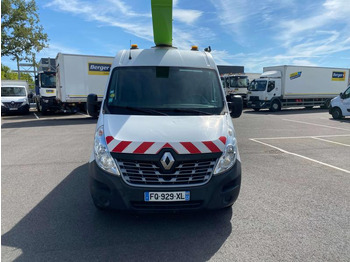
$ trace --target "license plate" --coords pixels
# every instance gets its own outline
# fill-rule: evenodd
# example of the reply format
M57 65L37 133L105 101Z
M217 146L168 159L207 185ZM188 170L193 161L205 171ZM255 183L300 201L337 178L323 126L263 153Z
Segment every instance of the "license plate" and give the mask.
M168 202L185 201L189 201L190 199L190 191L181 191L179 192L144 192L144 201L149 202Z
M14 111L19 109L17 108L9 108L9 110L13 110Z

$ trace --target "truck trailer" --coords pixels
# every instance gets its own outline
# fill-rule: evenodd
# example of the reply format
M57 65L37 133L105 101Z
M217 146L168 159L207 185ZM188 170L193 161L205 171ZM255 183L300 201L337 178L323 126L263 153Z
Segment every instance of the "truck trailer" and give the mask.
M56 83L57 87L56 92L56 96L57 102L63 111L72 113L76 112L80 109L85 110L86 108L87 96L91 93L97 94L99 104L102 100L106 83L109 76L110 69L114 58L106 56L94 56L58 53L56 60Z
M349 69L341 68L331 68L319 67L299 66L281 65L283 66L264 67L262 75L250 83L248 94L248 106L257 111L263 108L267 108L271 111L278 111L285 107L300 107L311 108L315 106L320 106L324 108L328 108L331 100L341 92L345 90L347 86L349 77Z

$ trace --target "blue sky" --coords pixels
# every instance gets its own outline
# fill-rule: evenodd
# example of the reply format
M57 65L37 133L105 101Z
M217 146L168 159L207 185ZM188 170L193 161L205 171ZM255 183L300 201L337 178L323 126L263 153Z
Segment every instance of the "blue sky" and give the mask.
M193 44L198 45L201 50L210 45L213 49L212 54L217 64L228 64L244 66L246 72L262 72L263 66L268 66L288 64L346 68L350 68L350 0L194 0L174 0L173 17L173 45L182 49L189 49ZM80 54L114 56L121 49L128 49L130 42L138 44L140 48L148 48L154 45L152 28L150 0L106 0L102 1L90 0L37 0L41 22L49 38L50 47L39 53L38 57L55 57L58 52ZM8 57L2 57L2 63L15 69L15 64Z

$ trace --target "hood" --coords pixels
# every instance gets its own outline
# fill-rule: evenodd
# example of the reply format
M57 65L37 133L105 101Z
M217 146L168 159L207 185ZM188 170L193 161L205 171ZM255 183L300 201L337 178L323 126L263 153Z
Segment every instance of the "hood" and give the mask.
M103 115L104 131L108 147L111 152L123 153L156 154L163 148L172 148L179 154L211 153L224 151L228 130L227 115L197 116L161 116L117 115Z
M2 96L1 99L2 104L4 102L27 102L27 97L25 96Z

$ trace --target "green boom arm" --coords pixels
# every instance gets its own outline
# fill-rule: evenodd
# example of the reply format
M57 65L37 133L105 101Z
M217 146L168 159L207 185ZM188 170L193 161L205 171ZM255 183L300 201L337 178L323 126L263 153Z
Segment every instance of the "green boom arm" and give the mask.
M151 0L152 12L153 29L154 39L156 46L161 46L163 45L168 46L172 46L172 0Z

